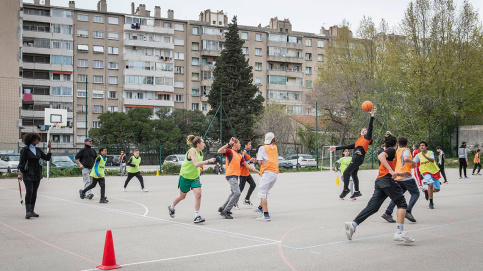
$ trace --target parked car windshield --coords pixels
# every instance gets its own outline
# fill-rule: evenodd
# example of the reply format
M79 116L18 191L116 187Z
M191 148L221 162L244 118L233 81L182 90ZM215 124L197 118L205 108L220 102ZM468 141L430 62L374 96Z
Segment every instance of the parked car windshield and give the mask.
M52 156L52 160L55 164L55 162L60 163L58 162L63 163L73 163L71 159L67 156Z
M301 155L303 156L299 156L305 159L314 159L312 156L308 155Z
M20 160L20 156L18 155L13 155L9 156L4 156L4 159L7 159L7 157L9 161L18 161Z

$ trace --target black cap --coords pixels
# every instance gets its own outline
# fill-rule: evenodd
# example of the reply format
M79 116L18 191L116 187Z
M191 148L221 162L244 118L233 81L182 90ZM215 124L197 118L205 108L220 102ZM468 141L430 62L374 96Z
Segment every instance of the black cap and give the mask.
M92 139L88 138L85 138L84 142L92 142Z
M464 141L463 140L462 144L466 144L468 142Z

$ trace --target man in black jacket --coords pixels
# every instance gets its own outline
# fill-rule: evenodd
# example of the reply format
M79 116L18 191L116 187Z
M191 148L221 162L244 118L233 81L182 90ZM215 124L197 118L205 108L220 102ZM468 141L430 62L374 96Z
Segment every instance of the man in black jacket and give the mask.
M85 142L85 147L78 152L75 157L77 163L82 170L82 174L84 183L84 188L88 187L91 183L91 179L90 175L93 165L94 167L94 162L97 156L96 151L92 147L92 141L90 138L86 138L84 142ZM92 199L94 196L91 190L88 190L85 194L87 199Z
M437 159L437 164L440 169L440 172L444 179L444 183L448 183L448 181L447 181L444 169L445 155L445 154L440 146L438 146L437 145L436 150L439 154L438 161Z

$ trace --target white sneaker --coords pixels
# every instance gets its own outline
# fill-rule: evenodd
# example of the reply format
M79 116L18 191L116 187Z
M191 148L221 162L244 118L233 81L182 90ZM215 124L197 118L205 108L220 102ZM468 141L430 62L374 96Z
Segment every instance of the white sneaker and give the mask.
M352 240L352 237L355 232L355 229L353 225L353 222L347 222L345 223L346 235L349 240Z
M399 233L395 233L394 237L394 241L404 241L406 243L411 243L415 241L416 240L412 238L407 235L407 232L403 232Z
M123 192L126 192L127 191L125 187L123 187Z
M235 204L233 208L233 209L238 210L240 210L239 206L237 205L239 204Z
M148 192L150 191L145 188L143 188L142 191L147 192Z
M262 214L261 216L256 218L257 221L264 221L269 222L271 220L269 216L265 216Z

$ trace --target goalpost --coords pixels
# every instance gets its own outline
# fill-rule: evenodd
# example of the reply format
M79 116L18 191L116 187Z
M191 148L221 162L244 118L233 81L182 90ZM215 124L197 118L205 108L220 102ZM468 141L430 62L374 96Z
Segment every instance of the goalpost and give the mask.
M67 110L65 109L58 109L46 108L44 112L44 125L49 126L47 134L47 144L50 140L50 134L54 127L58 128L62 126L67 126ZM50 175L50 161L47 161L47 179L49 179Z

